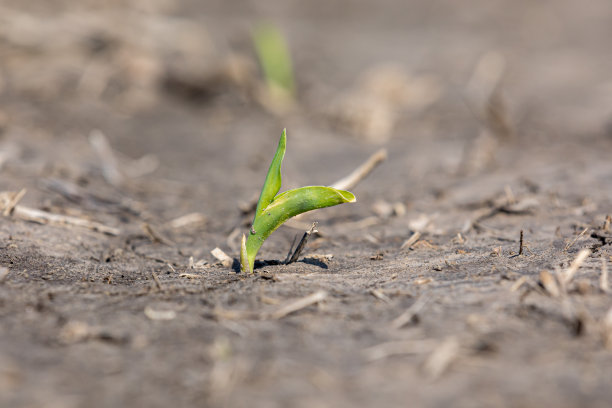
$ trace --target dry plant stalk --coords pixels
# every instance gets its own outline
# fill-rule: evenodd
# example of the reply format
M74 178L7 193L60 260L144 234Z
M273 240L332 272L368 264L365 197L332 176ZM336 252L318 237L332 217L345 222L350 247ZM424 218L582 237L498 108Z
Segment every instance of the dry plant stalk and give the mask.
M156 286L160 292L164 292L164 288L159 278L155 272L152 272L152 277Z
M422 234L418 231L416 231L401 245L400 249L402 250L406 248L408 248L415 244L420 238Z
M367 348L363 350L363 355L366 360L370 362L387 358L392 356L428 353L435 349L437 342L432 339L422 339L420 340L408 340L392 341L383 343Z
M608 293L610 292L608 272L608 269L606 260L604 256L602 256L601 259L602 262L600 280L600 288L603 292Z
M548 294L553 297L558 297L562 294L557 283L557 279L547 270L540 271L539 280L540 282Z
M216 319L232 320L255 319L260 317L257 312L249 310L230 310L224 309L218 306L213 312Z
M582 249L575 258L572 262L569 267L565 272L562 278L564 286L567 286L572 280L577 271L584 261L590 256L591 252L589 249Z
M315 221L308 230L304 233L293 254L291 254L291 250L294 248L290 248L287 258L284 263L288 264L296 262L300 255L304 249L311 234L318 232L316 229L317 224Z
M143 231L149 238L153 243L160 243L169 246L174 246L175 244L170 240L164 236L152 226L148 223L143 223L141 226Z
M519 279L514 282L510 289L511 292L514 292L521 288L522 286L528 282L528 278L525 276L521 276Z
M96 222L90 221L86 219L50 213L43 211L21 206L16 206L13 212L13 217L42 224L50 224L62 226L75 226L82 227L109 235L116 236L120 235L121 231L119 229L107 226Z
M570 242L568 243L564 249L564 253L565 252L574 245L577 241L579 239L585 235L589 229L589 227L587 227L577 236Z
M451 364L459 355L460 347L458 340L454 337L450 337L445 340L432 352L423 365L424 372L432 379L437 379L446 371Z
M396 318L391 322L391 327L395 329L399 329L405 326L410 323L417 323L419 319L419 314L428 301L430 299L426 296L421 296L404 312Z
M193 225L201 225L206 223L207 217L201 213L196 212L187 214L174 219L167 223L169 226L175 229L178 229Z
M374 297L386 303L389 303L391 300L382 290L378 289L372 289L371 291L370 289L370 294Z
M26 188L18 192L4 192L0 193L0 209L4 216L10 216L24 220L34 222L41 224L50 224L62 226L75 226L87 228L96 231L115 236L119 235L121 231L119 229L107 226L100 223L81 218L51 213L19 205L18 203L26 193Z
M229 267L233 265L233 258L227 255L224 251L217 247L211 251L211 254L225 267Z
M279 308L275 311L269 314L265 314L261 317L277 320L287 316L288 315L295 312L322 301L328 296L327 292L323 291L318 291L312 294L296 300L290 303Z
M340 190L347 190L354 187L377 167L381 163L387 159L387 153L386 149L381 149L372 155L360 166L347 176L337 181L331 185L331 187Z
M10 194L7 198L3 212L3 216L8 216L12 214L15 208L19 202L23 197L27 191L24 187L23 189L16 193L10 193Z

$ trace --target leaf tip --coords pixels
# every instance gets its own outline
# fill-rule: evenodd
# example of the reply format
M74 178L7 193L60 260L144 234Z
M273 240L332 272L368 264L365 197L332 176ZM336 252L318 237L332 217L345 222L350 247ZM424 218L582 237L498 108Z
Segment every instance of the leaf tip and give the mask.
M342 190L337 190L338 194L340 194L342 198L343 198L345 202L350 203L356 202L356 196L352 193L348 191Z

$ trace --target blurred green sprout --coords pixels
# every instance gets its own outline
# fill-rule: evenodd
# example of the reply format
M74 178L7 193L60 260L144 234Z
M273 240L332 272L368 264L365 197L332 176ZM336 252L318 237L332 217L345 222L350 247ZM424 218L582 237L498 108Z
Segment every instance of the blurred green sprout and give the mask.
M258 59L262 68L263 74L268 87L273 92L279 90L292 97L295 97L295 87L294 74L290 55L287 43L283 35L276 26L269 24L261 24L255 30L253 34L253 39Z
M310 186L289 190L278 195L281 185L281 166L286 148L286 128L282 133L276 152L268 171L256 209L254 219L247 239L243 233L241 245L240 263L242 272L253 272L255 259L257 253L269 235L290 218L308 211L356 201L355 197L351 192L324 186Z

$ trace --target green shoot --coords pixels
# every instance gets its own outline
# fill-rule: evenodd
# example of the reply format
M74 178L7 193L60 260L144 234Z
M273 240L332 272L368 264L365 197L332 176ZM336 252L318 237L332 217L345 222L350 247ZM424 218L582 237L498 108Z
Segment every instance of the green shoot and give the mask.
M292 64L290 55L287 44L283 35L274 25L268 24L262 24L254 31L253 38L255 48L268 88L273 92L279 90L292 97L295 96L295 84Z
M260 248L269 235L290 218L299 214L312 210L356 201L355 196L350 192L329 187L321 186L311 186L298 188L277 194L281 187L281 166L286 148L286 128L282 133L276 153L268 171L257 206L252 226L247 238L243 235L242 240L240 262L242 271L253 272L255 257Z

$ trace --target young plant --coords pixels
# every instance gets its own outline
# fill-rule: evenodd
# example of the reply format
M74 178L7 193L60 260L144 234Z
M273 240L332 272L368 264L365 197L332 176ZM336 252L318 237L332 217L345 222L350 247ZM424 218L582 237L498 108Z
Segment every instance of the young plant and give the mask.
M243 233L242 238L240 260L242 271L252 273L256 254L268 236L290 218L299 214L316 209L327 207L349 202L355 202L356 198L351 192L323 186L313 186L303 187L287 191L277 195L281 187L281 166L286 148L286 128L282 133L277 150L268 171L256 209L254 219L247 239Z
M270 91L280 91L291 97L295 97L295 84L294 75L290 53L285 37L277 27L271 24L263 24L258 26L254 32L253 37L256 53L261 66L265 80Z

